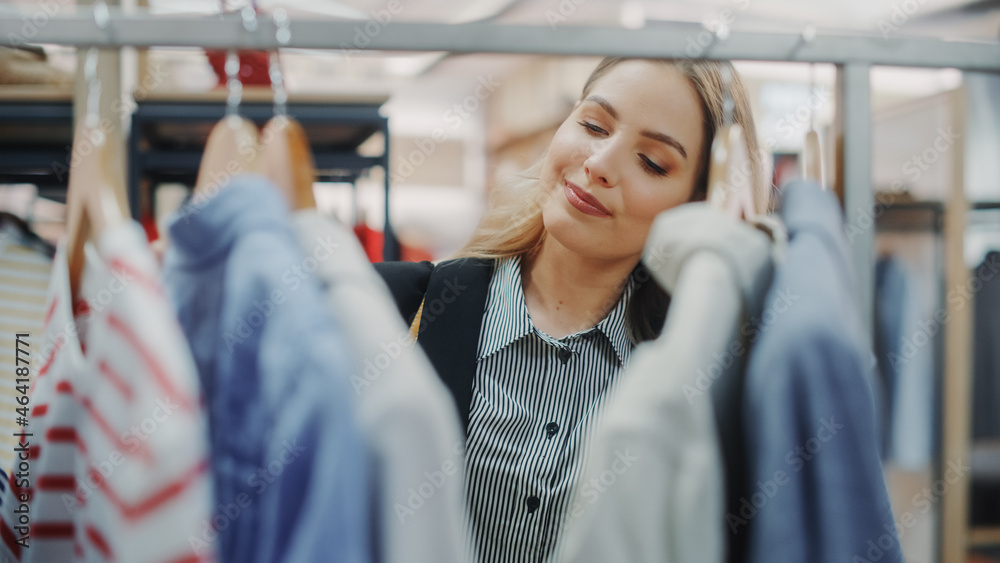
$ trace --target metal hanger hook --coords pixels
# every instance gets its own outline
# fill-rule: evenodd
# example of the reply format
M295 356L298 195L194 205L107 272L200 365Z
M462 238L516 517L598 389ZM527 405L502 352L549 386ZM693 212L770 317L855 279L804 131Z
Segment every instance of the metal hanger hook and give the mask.
M277 27L276 38L277 42L281 45L285 45L289 44L291 39L290 20L285 9L280 7L275 9L273 16L274 21Z
M735 104L731 92L733 76L732 75L731 63L721 65L720 72L722 80L723 92L723 122L726 126L732 124L734 119L733 112L734 114Z
M227 79L226 83L227 91L227 116L232 116L237 115L242 96L242 84L239 78L241 64L236 49L230 49L227 53L225 68Z
M226 117L232 117L238 115L238 110L242 99L243 87L240 77L241 63L236 49L228 49L225 65L227 96L227 104ZM255 2L244 7L240 12L244 30L249 33L254 32L258 27ZM222 0L222 6L225 11L225 0Z
M795 58L801 48L815 39L817 35L817 30L815 26L810 23L806 23L794 46L792 48L788 58L793 59Z
M276 49L270 55L269 75L272 85L274 105L274 112L275 116L287 116L287 92L284 86L283 75L280 67L279 58L279 54Z
M256 8L252 5L247 5L241 10L241 14L243 21L243 27L248 32L253 32L257 29L258 25L256 14Z
M729 37L730 31L728 25L720 21L715 30L708 29L708 26L703 24L703 27L712 34L711 42L705 47L704 52L707 55L714 48L717 43L724 41Z
M812 96L816 92L815 75L815 63L810 63L810 78L809 95ZM809 104L810 114L810 130L815 130L815 109L811 103Z
M90 47L87 52L84 65L84 78L88 86L88 90L85 119L84 123L87 128L96 129L99 124L99 110L101 87L101 83L97 73L99 50L95 47Z
M94 4L94 11L93 9L95 23L99 29L103 30L107 28L110 20L110 11L105 1L106 0L100 0Z
M99 123L101 84L97 73L99 57L98 47L89 47L84 62L84 79L87 84L88 90L84 123L87 128L97 131ZM110 12L105 0L100 0L94 4L93 13L95 23L100 30L106 29L110 20ZM99 142L103 139L95 139L94 143Z
M279 50L275 49L270 56L269 72L274 98L274 116L287 116L287 102L288 98L279 59ZM277 28L276 39L279 44L288 44L291 36L287 14L283 8L277 8L272 16Z

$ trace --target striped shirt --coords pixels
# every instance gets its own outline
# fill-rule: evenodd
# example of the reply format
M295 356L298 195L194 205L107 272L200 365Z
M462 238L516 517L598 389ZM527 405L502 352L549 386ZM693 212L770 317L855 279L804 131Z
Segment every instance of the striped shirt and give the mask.
M139 224L128 222L107 229L87 252L78 301L71 298L65 243L59 247L52 274L44 334L39 340L39 369L32 379L29 425L30 470L19 484L30 497L30 548L21 550L20 559L23 563L125 561L132 563L193 563L215 560L214 546L201 540L203 530L210 525L211 482L207 461L207 432L196 369L189 348L159 279L158 267Z
M52 266L52 259L13 227L6 224L0 227L0 338L6 345L0 352L0 361L5 366L0 395L0 541L0 561L18 561L23 550L16 540L15 530L18 525L18 515L15 511L20 503L15 489L16 479L12 477L17 473L19 436L14 435L23 431L18 420L27 409L17 401L27 390L27 386L18 387L18 368L27 368L27 374L35 374L39 366L37 353L46 311L47 288ZM18 334L28 334L20 339L20 344L15 346ZM23 369L20 378L25 379Z
M472 541L481 561L492 563L536 563L544 560L554 546L557 532L568 511L572 489L578 477L587 439L598 413L626 365L634 345L628 333L626 315L628 302L636 283L630 276L620 299L611 312L594 327L555 340L535 327L528 313L521 284L520 257L499 260L489 286L484 320L480 333L467 445L467 488L473 526Z

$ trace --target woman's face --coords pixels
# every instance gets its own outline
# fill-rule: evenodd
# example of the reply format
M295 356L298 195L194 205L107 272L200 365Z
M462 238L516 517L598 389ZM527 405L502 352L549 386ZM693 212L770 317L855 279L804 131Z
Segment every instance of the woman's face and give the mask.
M689 201L692 195L701 155L703 114L698 94L687 78L672 66L657 62L625 61L614 67L593 84L589 93L557 131L551 143L541 174L541 188L543 192L543 221L548 234L569 250L587 257L605 259L640 258L653 219L662 211Z

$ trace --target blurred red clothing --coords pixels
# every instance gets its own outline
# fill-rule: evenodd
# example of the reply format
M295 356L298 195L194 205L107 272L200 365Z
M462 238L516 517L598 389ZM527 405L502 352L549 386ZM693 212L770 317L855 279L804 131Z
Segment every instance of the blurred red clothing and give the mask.
M384 233L373 229L364 224L360 224L353 227L354 232L371 262L383 262ZM400 260L414 262L429 261L433 261L432 255L422 249L406 246L400 242Z
M240 51L238 55L240 63L239 79L244 86L271 86L269 72L269 54L264 51ZM206 50L207 57L218 79L218 86L225 87L227 79L225 71L225 64L228 52L224 50Z

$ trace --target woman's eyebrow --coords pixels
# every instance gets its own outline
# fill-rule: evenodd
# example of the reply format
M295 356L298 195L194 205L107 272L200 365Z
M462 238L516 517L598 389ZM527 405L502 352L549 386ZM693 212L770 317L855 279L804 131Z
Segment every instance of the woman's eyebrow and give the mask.
M662 142L674 148L686 159L687 159L686 151L682 144L673 137L662 133L647 130L643 130L639 133L645 137Z
M639 133L645 137L662 142L675 149L687 160L687 154L683 145L672 136L665 134L648 130L643 130ZM615 120L620 119L617 112L607 99L597 95L590 95L584 100L598 104Z
M619 117L617 112L611 104L604 98L600 96L594 95L586 97L585 101L590 101L596 103L602 107L613 118L617 120Z

